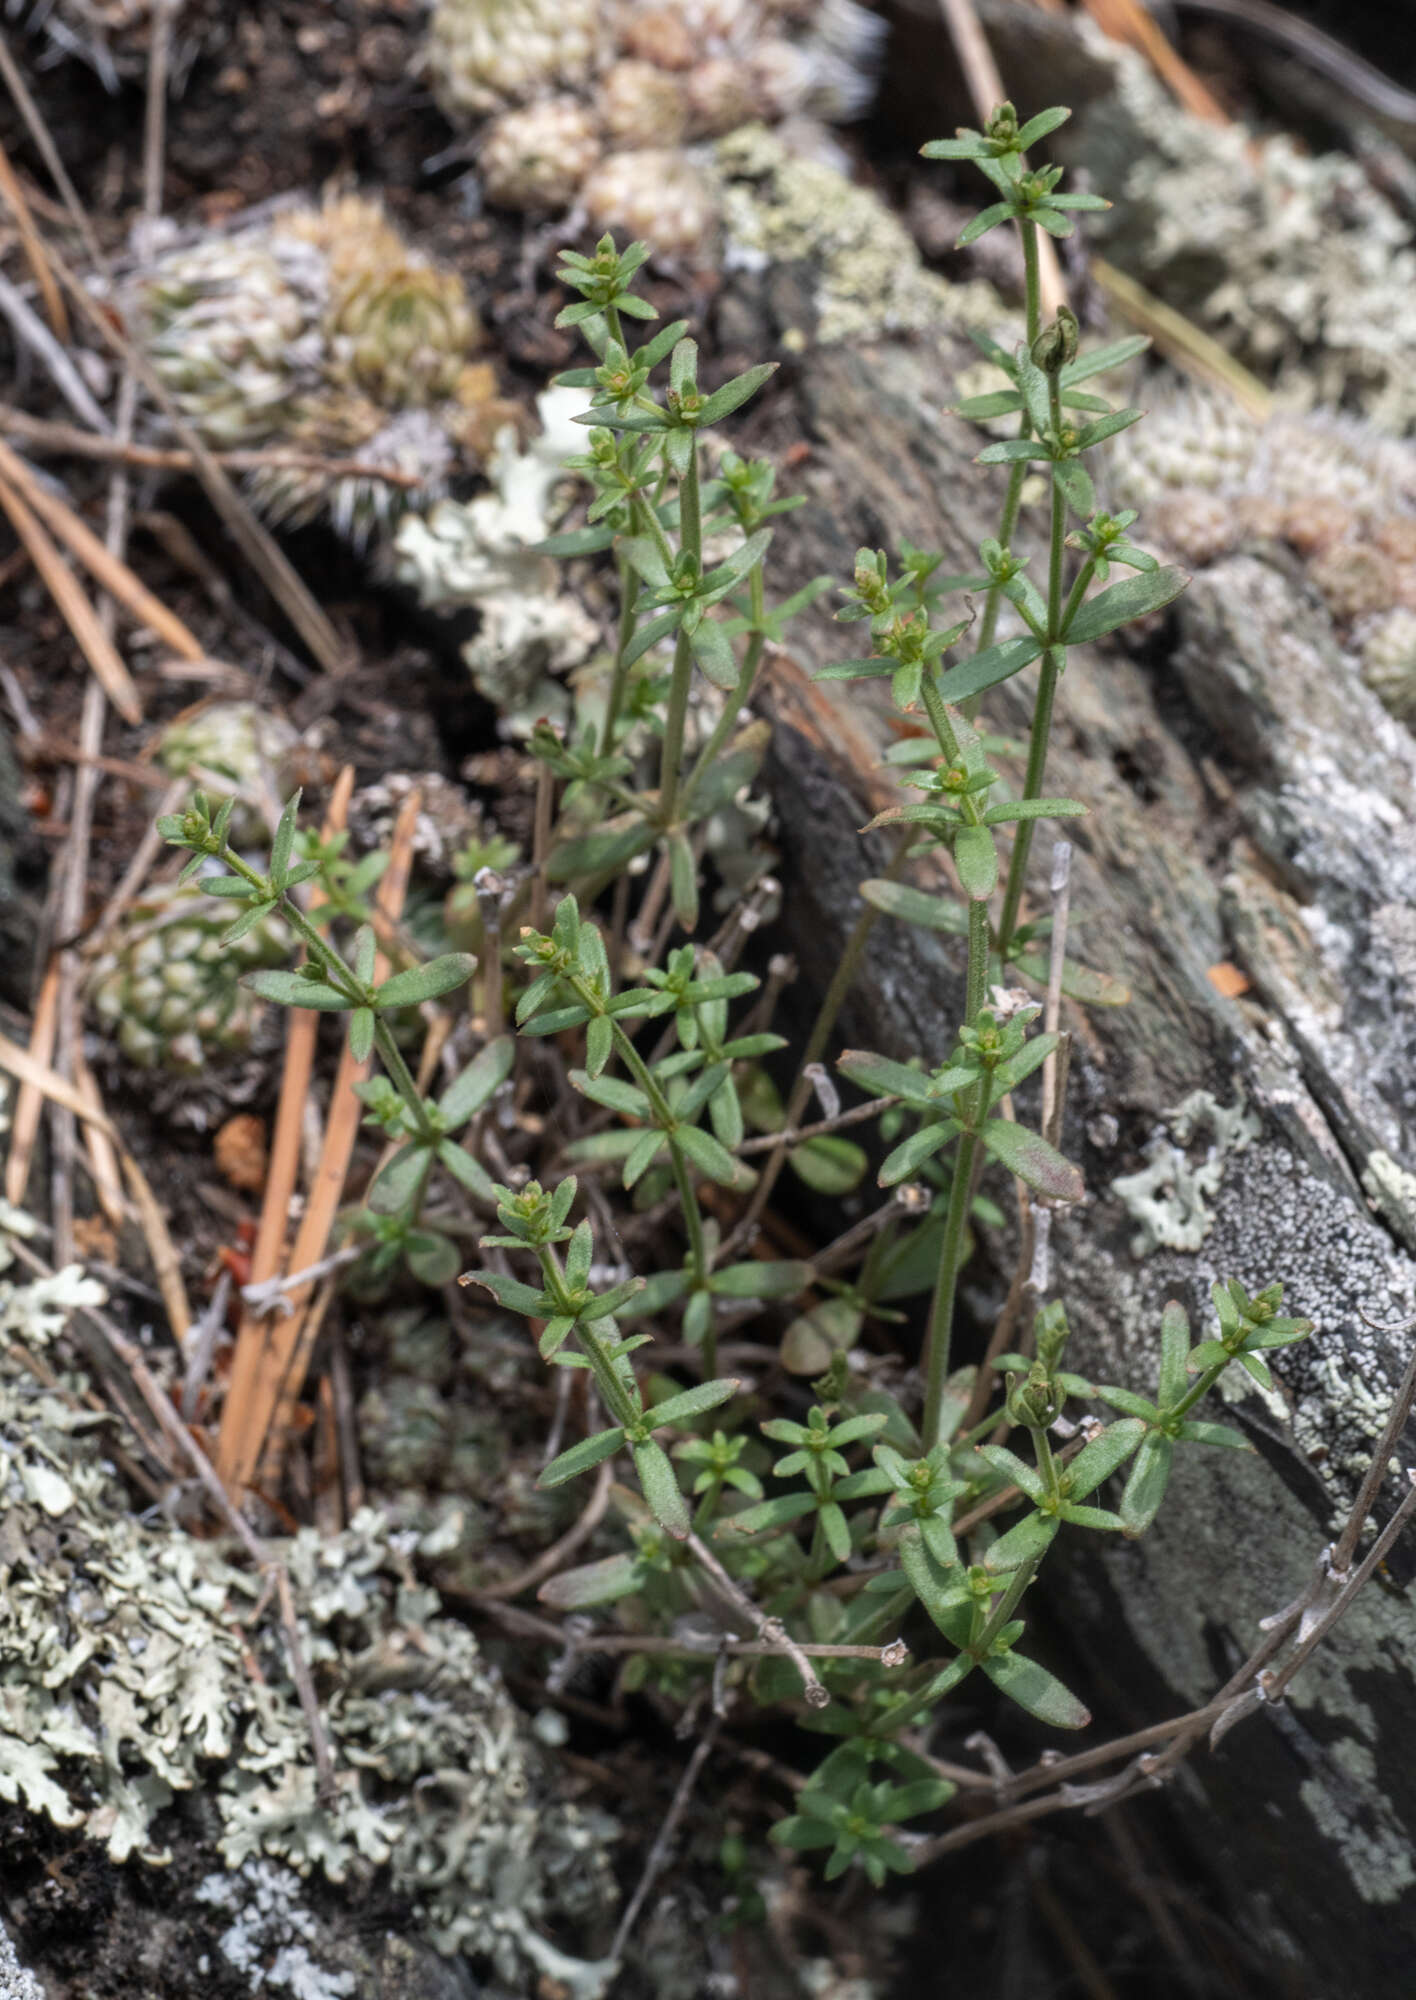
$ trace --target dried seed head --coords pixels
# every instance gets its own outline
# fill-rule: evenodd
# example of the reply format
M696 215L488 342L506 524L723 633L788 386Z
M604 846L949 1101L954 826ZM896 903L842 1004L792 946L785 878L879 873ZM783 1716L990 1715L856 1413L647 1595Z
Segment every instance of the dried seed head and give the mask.
M1362 671L1364 680L1393 715L1404 721L1416 720L1416 612L1403 606L1383 613L1365 628L1361 644Z
M1303 555L1312 556L1352 538L1357 528L1356 518L1351 507L1336 498L1318 493L1289 507L1283 515L1282 530L1284 538Z
M572 204L582 184L600 156L601 146L591 113L571 97L561 96L500 115L485 130L479 166L488 199L496 205L521 211L564 210Z
M1349 622L1390 608L1394 601L1392 565L1379 551L1364 543L1344 542L1327 549L1311 566L1310 574L1334 618L1341 622Z
M1239 537L1235 508L1231 502L1209 493L1186 490L1168 495L1151 509L1146 520L1147 528L1187 563L1196 566L1207 566L1232 549Z
M718 137L761 116L766 107L751 63L736 57L719 57L706 59L691 70L686 78L690 134L695 138Z
M450 118L478 116L539 97L550 87L584 85L603 61L607 44L606 13L599 0L437 0L429 29L425 66L439 103Z
M594 169L584 185L583 197L594 226L646 241L663 254L699 258L706 256L718 224L718 207L715 186L707 173L682 153L664 148L611 154Z
M677 146L684 138L688 123L688 100L683 84L673 75L644 60L630 59L614 64L605 75L596 96L604 127L613 143L641 148Z

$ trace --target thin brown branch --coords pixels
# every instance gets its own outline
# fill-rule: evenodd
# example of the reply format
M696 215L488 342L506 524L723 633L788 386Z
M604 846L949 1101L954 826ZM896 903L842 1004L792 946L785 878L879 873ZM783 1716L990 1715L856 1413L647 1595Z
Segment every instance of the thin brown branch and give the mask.
M136 468L192 474L197 470L196 458L190 450L126 441L35 416L12 405L0 403L0 430L23 440L31 450L121 463ZM331 479L377 481L409 491L423 483L423 474L358 459L344 459L279 447L212 452L212 460L226 471L287 470L316 473Z

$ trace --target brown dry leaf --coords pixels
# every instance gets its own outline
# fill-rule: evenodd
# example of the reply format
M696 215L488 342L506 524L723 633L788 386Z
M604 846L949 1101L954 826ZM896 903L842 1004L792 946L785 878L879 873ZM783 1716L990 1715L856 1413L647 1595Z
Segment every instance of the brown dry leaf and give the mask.
M1207 968L1207 976L1210 982L1224 998L1236 998L1250 990L1251 980L1236 966L1226 960Z
M216 1165L225 1180L240 1192L256 1194L264 1187L268 1165L267 1137L264 1121L254 1114L244 1113L230 1117L216 1133L213 1148Z

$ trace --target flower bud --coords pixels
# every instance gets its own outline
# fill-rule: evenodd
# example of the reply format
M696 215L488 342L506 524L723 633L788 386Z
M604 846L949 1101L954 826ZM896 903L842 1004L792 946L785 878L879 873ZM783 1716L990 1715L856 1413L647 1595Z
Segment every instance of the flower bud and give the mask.
M1055 376L1076 357L1078 349L1078 322L1074 313L1065 305L1060 307L1053 322L1041 332L1032 345L1031 353L1033 361L1044 373Z

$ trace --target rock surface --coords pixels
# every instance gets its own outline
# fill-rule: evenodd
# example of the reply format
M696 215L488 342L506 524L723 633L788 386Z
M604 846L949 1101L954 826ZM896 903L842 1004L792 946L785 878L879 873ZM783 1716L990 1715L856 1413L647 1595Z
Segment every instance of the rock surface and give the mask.
M1256 544L1199 573L1170 615L1129 653L1116 645L1074 654L1063 685L1046 790L1086 800L1092 816L1074 823L1074 951L1133 988L1128 1007L1065 1011L1075 1038L1064 1149L1084 1168L1090 1195L1059 1230L1054 1282L1075 1327L1074 1366L1145 1392L1153 1389L1160 1307L1174 1296L1207 1328L1213 1279L1285 1280L1289 1307L1317 1321L1312 1340L1284 1353L1275 1395L1239 1394L1231 1411L1262 1457L1193 1452L1152 1535L1075 1560L1069 1588L1083 1615L1079 1641L1116 1713L1140 1725L1207 1700L1255 1644L1258 1620L1297 1596L1356 1488L1406 1355L1401 1333L1373 1331L1364 1318L1400 1322L1416 1308L1416 828L1411 819L1416 742L1364 686L1321 604L1281 548ZM1372 1590L1296 1685L1291 1705L1192 1761L1178 1787L1180 1808L1247 1922L1315 2000L1358 1991L1374 2000L1409 1995L1416 1906L1416 1796L1401 1749L1413 1720L1411 1552L1397 1549L1391 1590ZM794 386L811 500L780 535L789 588L823 570L848 579L856 545L937 547L956 571L996 523L1000 488L973 461L978 434L940 409L972 350L948 340L815 352ZM852 650L843 629L804 619L766 685L784 879L797 886L784 917L807 991L822 990L858 911L857 881L880 871L884 844L855 830L898 793L875 766L889 734L875 683L811 683L810 670ZM845 1043L942 1061L963 995L962 943L880 920L840 1034ZM790 275L778 269L766 296L734 308L767 339L795 314ZM1008 1275L1008 1245L995 1244L967 1278L973 1304L987 1321ZM988 724L1025 736L1031 692L1026 674L987 697ZM1045 881L1047 834L1035 845L1034 895Z

